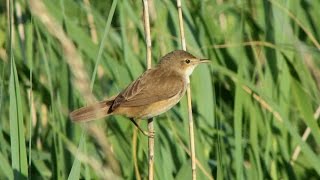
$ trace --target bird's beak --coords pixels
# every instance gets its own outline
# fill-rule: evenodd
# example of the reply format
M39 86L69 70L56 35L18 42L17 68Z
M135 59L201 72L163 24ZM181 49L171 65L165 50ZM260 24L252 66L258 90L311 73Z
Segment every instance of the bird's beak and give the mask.
M212 62L208 59L200 59L199 63L210 63Z

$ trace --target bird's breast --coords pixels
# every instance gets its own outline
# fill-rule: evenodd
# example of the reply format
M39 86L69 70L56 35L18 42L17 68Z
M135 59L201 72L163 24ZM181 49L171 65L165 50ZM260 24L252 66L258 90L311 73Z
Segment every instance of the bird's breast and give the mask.
M161 114L167 111L172 108L172 107L178 103L183 96L184 93L180 93L166 100L163 100L152 104L148 107L146 111L148 113L143 113L141 118L150 118Z

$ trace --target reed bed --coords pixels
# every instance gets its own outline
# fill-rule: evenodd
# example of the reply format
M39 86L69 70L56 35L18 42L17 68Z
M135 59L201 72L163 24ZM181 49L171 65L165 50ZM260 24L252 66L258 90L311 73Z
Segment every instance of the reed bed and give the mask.
M40 0L36 4L42 11L35 11L33 1L18 1L6 0L0 6L0 179L26 178L53 179L97 179L102 178L125 179L146 179L148 175L148 138L138 132L128 119L119 115L82 125L72 123L68 117L70 111L94 101L104 99L118 93L147 68L142 2L118 0L94 1L60 1ZM320 179L320 130L319 126L320 104L320 46L319 1L281 1L268 0L261 2L247 0L183 1L182 6L186 45L190 53L203 58L212 59L211 66L198 66L191 78L192 103L197 173L197 179ZM154 141L154 179L191 179L192 170L188 129L188 116L187 99L183 98L181 102L170 111L154 119L155 136ZM176 1L160 0L149 0L150 21L152 48L152 65L156 64L161 56L180 47L179 21ZM142 127L147 130L147 121L139 121Z

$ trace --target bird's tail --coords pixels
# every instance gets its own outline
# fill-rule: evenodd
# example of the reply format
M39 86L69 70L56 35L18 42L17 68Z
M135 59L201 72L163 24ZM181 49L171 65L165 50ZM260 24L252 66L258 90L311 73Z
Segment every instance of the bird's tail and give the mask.
M108 112L110 107L113 101L114 100L105 100L95 104L84 107L77 109L70 113L70 119L75 122L84 122L93 120L105 117L111 114L109 113Z

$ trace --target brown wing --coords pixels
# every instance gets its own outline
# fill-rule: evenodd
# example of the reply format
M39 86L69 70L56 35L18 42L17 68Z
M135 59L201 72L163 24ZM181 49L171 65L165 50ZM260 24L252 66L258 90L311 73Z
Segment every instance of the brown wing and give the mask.
M114 101L112 107L111 105L110 112L120 106L124 107L137 106L141 106L146 105L162 100L170 98L183 91L185 83L182 77L173 72L167 71L162 71L158 69L150 69L140 76L137 80L132 83L122 92L119 95Z

